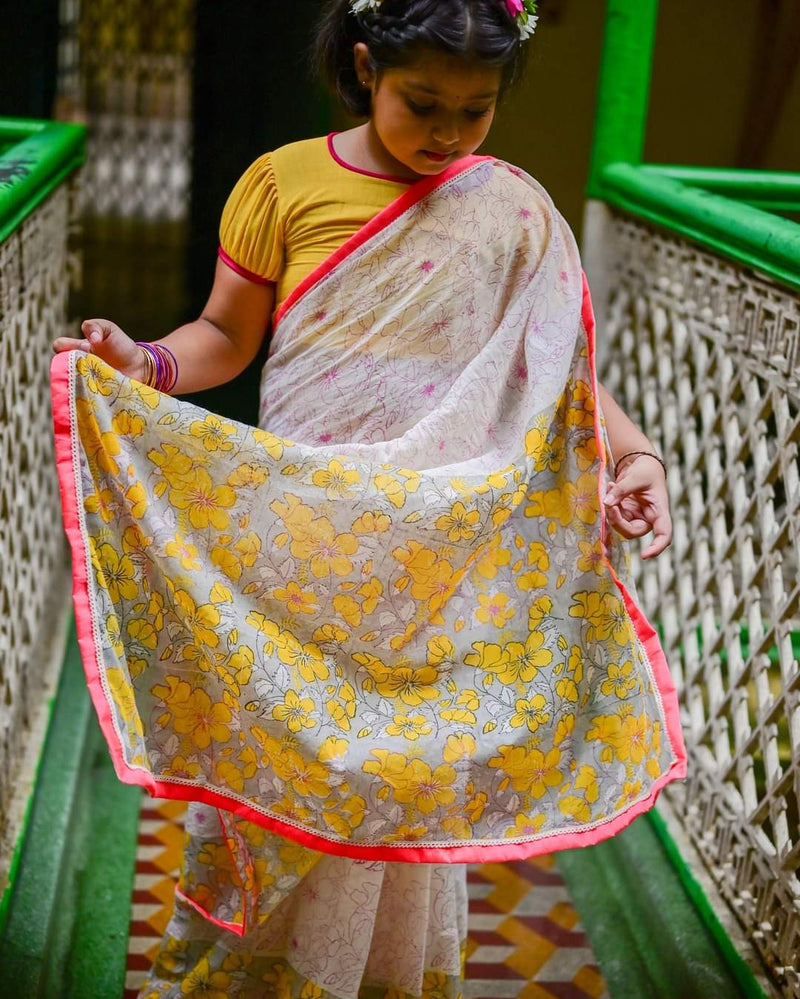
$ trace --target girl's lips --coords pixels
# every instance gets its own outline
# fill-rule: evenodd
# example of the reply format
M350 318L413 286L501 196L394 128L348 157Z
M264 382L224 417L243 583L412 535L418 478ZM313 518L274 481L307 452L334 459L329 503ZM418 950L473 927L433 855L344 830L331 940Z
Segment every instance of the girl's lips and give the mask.
M440 163L445 161L450 158L452 154L444 153L439 153L432 151L428 150L424 150L425 155L430 159L435 162Z

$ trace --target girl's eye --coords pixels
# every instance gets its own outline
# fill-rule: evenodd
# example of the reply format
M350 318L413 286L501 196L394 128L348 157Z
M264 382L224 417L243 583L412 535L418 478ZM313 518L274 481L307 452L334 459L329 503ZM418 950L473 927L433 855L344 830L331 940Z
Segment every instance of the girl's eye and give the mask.
M422 116L426 115L433 111L436 105L423 106L417 104L409 99L407 102L409 108L414 114Z
M469 110L466 112L469 117L476 120L484 117L489 114L491 110L491 106L481 110Z

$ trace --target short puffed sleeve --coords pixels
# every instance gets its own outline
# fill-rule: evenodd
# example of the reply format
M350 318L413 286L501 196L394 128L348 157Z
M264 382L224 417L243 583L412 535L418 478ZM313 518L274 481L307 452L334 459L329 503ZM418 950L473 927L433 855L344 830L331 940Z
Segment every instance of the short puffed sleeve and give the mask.
M246 170L233 189L224 207L220 225L220 255L224 261L244 276L261 283L277 282L284 268L283 228L280 216L278 192L269 152L260 157Z

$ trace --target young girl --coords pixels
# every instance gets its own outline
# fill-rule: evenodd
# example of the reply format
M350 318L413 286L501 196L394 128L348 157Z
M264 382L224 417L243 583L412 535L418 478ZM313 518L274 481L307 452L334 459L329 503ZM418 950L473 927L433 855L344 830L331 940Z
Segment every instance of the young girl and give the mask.
M607 524L627 539L655 533L643 557L657 556L671 541L664 467L650 443L596 381L592 311L572 235L541 187L523 172L489 156L477 156L504 90L518 74L536 15L528 0L332 0L316 28L317 61L349 111L368 119L349 131L292 144L262 156L243 174L224 208L215 281L203 315L152 345L139 345L107 319L86 320L83 340L54 343L53 398L65 521L73 549L76 621L90 689L120 777L160 796L189 799L185 859L171 923L142 996L246 996L443 999L460 995L466 928L465 862L512 859L598 842L622 829L686 769L676 697L657 637L631 596L627 556ZM229 381L254 357L270 324L274 332L263 376L259 429L246 428L169 397Z

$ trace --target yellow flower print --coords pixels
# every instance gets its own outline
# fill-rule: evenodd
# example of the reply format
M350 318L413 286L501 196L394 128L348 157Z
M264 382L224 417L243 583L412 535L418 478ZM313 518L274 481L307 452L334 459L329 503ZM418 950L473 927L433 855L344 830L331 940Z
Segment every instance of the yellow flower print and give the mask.
M299 873L305 873L313 867L315 854L296 843L292 843L280 848L279 855L282 861L288 865L296 866ZM308 823L312 816L312 812L300 804L290 794L285 796L273 805L272 809L275 813L295 822Z
M236 495L228 485L215 485L207 471L202 468L195 468L192 474L178 483L172 484L169 494L169 501L177 510L188 510L189 521L196 530L212 526L218 530L224 530L230 522L229 515L224 512L236 503Z
M251 531L239 538L234 545L234 549L240 553L241 561L245 567L252 567L255 563L258 555L262 548L261 538L256 533Z
M488 765L501 770L511 778L513 788L521 792L526 791L538 799L544 795L547 788L560 784L563 780L563 772L556 767L561 758L561 749L552 748L546 755L537 749L526 750L524 746L500 746L499 751L501 756L490 758Z
M205 449L210 452L223 451L231 451L235 444L227 438L235 434L235 429L234 425L226 422L214 414L208 413L203 420L194 420L189 427L189 433L194 437L200 438Z
M564 438L558 435L549 441L546 429L533 428L526 434L525 443L526 454L533 459L535 471L541 471L546 469L553 472L557 472L561 466L565 456Z
M347 594L338 594L333 597L332 605L334 609L349 626L356 627L362 622L362 613L361 608L356 600L351 596Z
M571 738L571 734L574 728L575 716L573 713L567 713L560 718L557 724L554 736L554 745L558 746L565 740Z
M494 534L475 563L474 572L486 579L494 579L497 574L498 568L509 564L511 560L511 553L508 549L501 547L502 537L499 532Z
M423 979L423 989L421 999L450 999L452 993L448 976L445 972L437 971L425 971Z
M628 715L623 719L618 715L602 715L592 718L593 727L585 734L586 741L598 740L613 748L618 760L625 763L629 760L635 764L640 763L647 751L647 739L649 731L649 719L644 711L638 718L633 715Z
M422 839L428 832L427 827L421 825L412 827L406 824L401 824L393 834L383 837L384 841L389 842L413 842Z
M454 574L452 566L448 560L439 558L432 550L413 540L409 540L407 548L397 547L391 553L393 557L404 565L412 582L410 591L413 597L428 601L428 610L431 612L433 623L441 623L439 612L454 589L459 577Z
M85 498L84 503L84 509L89 513L95 514L99 513L100 516L105 523L109 523L118 517L117 496L110 489L104 488Z
M115 653L119 656L123 655L124 647L121 639L120 624L117 614L111 613L106 620L106 634L111 645Z
M556 694L574 703L578 698L578 689L577 685L583 679L583 656L581 648L573 644L566 666L569 675L560 678L556 684Z
M195 778L200 774L201 768L199 763L194 761L188 761L182 756L176 756L171 761L169 765L164 771L165 775L170 776L188 778Z
M182 483L186 478L191 477L195 464L191 458L174 445L164 443L160 451L155 449L148 452L147 456L150 461L158 467L169 485L174 487Z
M468 820L459 815L453 815L444 817L441 824L444 831L457 839L464 840L471 839L473 834L472 828Z
M480 700L475 691L471 689L466 689L461 692L456 700L456 706L447 708L441 711L441 717L446 721L468 724L475 724L477 719L474 712L480 707Z
M354 521L351 526L352 533L358 535L383 533L389 530L391 526L391 520L389 516L378 511L367 511Z
M132 517L137 520L142 518L147 510L148 503L146 493L143 485L139 482L135 482L126 489L124 495L129 505L129 511Z
M480 606L476 611L476 618L483 623L491 623L497 628L502 628L506 622L515 615L515 607L507 607L509 597L504 593L498 593L491 595L481 594L477 595Z
M515 713L510 720L510 726L515 727L521 727L524 723L531 732L535 732L541 724L545 724L551 717L550 713L542 710L547 703L543 695L537 694L528 700L524 699L517 699L515 705Z
M559 810L564 814L575 819L576 821L584 823L591 819L591 809L589 804L585 799L575 795L566 795L558 799L558 804Z
M642 787L642 783L640 779L635 781L625 781L623 787L623 791L615 806L615 810L626 808L634 803L641 793Z
M121 556L109 543L104 543L97 546L96 553L97 563L107 587L112 603L119 603L120 599L133 600L139 592L136 580L136 571L132 560L126 555Z
M575 384L572 393L572 402L566 413L566 422L568 426L594 427L594 419L595 401L588 383L578 379Z
M295 536L290 546L291 553L300 559L308 559L311 571L315 577L320 578L334 574L341 576L349 575L353 567L349 557L358 551L358 541L354 535L347 533L337 534L332 524L327 518L319 517L309 522L302 536Z
M443 759L448 763L453 763L463 759L473 758L476 748L476 742L472 735L464 733L448 736L443 752Z
M231 654L227 661L216 666L216 672L227 686L231 688L234 694L238 697L241 692L241 686L246 685L251 677L255 658L253 650L248 646L240 645L235 653Z
M331 672L324 659L322 651L316 643L312 642L301 644L291 632L283 632L278 647L278 655L282 662L295 668L306 683L312 683L316 680L327 680Z
M349 732L351 729L351 721L355 714L355 701L349 701L340 702L334 699L331 699L326 702L326 708L333 721L344 731Z
M172 541L166 542L165 547L165 554L170 557L179 559L181 567L186 571L197 571L201 568L201 564L198 558L198 549L192 544L187 542L180 533L176 533Z
M581 471L588 471L598 459L598 453L595 438L592 436L578 444L573 449L577 459L578 466Z
M142 618L130 619L126 627L126 631L132 640L152 650L156 648L158 640L157 632L150 621Z
M570 616L587 620L589 627L587 631L587 638L590 642L607 640L610 636L619 646L629 645L633 638L632 629L621 599L612 593L600 593L593 591L581 591L573 594L574 603L569 610Z
M356 469L346 468L337 459L331 459L326 469L317 469L312 476L312 484L325 490L326 498L331 500L353 496L353 488L360 480L360 474Z
M289 442L285 441L266 431L256 428L250 431L253 439L260 446L275 460L280 460L284 453L284 445L290 446Z
M543 813L531 816L522 813L518 813L515 819L514 825L507 829L505 835L506 838L526 838L536 835L544 824L546 817Z
M203 689L193 689L187 700L172 705L174 713L174 728L177 733L188 735L198 749L207 749L212 741L219 742L228 742L231 734L227 724L233 718L230 709L221 702L212 702L208 694Z
M349 744L347 740L334 736L328 736L318 749L317 758L320 762L327 762L333 759L337 759L345 756L347 752Z
M284 602L290 615L301 614L314 614L317 610L317 597L312 591L302 590L295 581L290 581L285 588L276 588L273 592L273 598Z
M85 377L90 392L106 396L111 394L115 387L114 379L115 373L112 368L92 355L78 358L76 369Z
M143 730L140 716L135 700L135 694L122 669L110 668L106 670L106 676L113 699L123 719L131 729L130 736L130 745L135 746L136 736L143 737Z
M550 565L549 555L544 545L540 542L529 542L527 557L527 564L530 568L518 578L517 585L523 591L546 586L548 582L546 573Z
M317 761L306 761L298 752L286 746L273 762L274 769L278 776L285 781L290 782L296 793L302 796L312 795L323 798L327 797L331 790L328 781L329 771L325 765Z
M415 741L422 735L428 735L432 731L431 726L425 716L419 714L411 715L403 712L394 715L393 723L387 726L386 730L389 735L396 736L402 736L410 741Z
M432 813L437 807L451 805L456 796L452 786L456 779L456 771L451 765L443 764L432 771L430 766L423 760L413 759L408 764L403 773L398 776L395 786L395 800L399 803L414 805L424 815Z
M345 801L330 808L326 808L323 813L323 817L327 825L335 832L343 838L350 838L353 831L362 824L366 810L366 802L364 798L358 795L350 795Z
M581 765L573 786L575 790L582 790L587 801L593 803L599 798L599 787L596 770L592 765Z
M228 760L218 760L215 765L215 773L220 782L240 794L244 788L244 776L237 766Z
M126 436L134 438L141 436L144 430L144 420L132 410L122 410L115 414L112 420L112 428L115 433L120 436Z
M339 648L349 637L349 633L331 623L326 623L312 633L312 639L319 644Z
M627 660L624 664L620 665L610 662L607 667L607 677L601 684L601 692L605 695L613 694L620 698L625 698L636 685L636 677L631 675L633 671L633 664L631 660Z
M472 823L477 823L483 815L488 803L488 795L484 792L480 792L469 800L464 807L465 812Z
M578 547L581 553L577 561L578 570L582 572L587 572L594 571L597 575L602 576L605 571L605 556L603 550L602 543L599 539L593 543L582 541L578 541Z
M321 987L317 985L311 980L307 980L300 991L298 999L323 999L325 992Z
M240 579L243 569L242 564L238 557L228 549L220 546L214 546L211 550L210 555L211 563L216 566L231 580L235 582Z
M362 767L363 772L376 776L393 787L399 786L399 782L406 770L408 763L406 756L400 753L394 753L381 749L371 750L371 755L377 759L365 761Z
M405 704L412 707L418 706L427 700L433 700L440 696L440 691L435 685L439 678L438 670L431 666L414 667L406 664L409 660L400 660L395 666L390 667L369 653L356 653L351 657L357 662L365 667L375 682L375 688L381 696L393 699L398 698Z
M235 489L242 488L256 488L266 482L268 478L268 469L260 464L254 463L242 463L228 476L227 481L230 486Z
M480 515L477 509L468 510L461 501L456 501L452 506L449 514L442 514L435 522L436 528L447 533L448 540L452 542L459 542L463 540L469 540L475 536L476 532L475 527L480 522Z
M174 596L176 612L184 623L191 629L196 645L204 644L215 649L219 643L219 637L214 629L220 624L220 611L214 604L208 603L197 606L191 596L184 590L177 590Z
M445 635L437 635L428 640L427 645L427 654L426 661L428 665L436 667L441 670L451 669L455 664L455 649L453 643L449 637Z
M232 980L230 975L222 971L211 972L208 958L203 957L195 966L188 976L181 981L181 994L199 999L227 999Z
M285 722L290 731L295 733L300 732L302 728L314 728L317 723L310 715L315 707L313 699L307 698L301 699L294 690L288 689L285 695L283 704L274 706L271 716L276 720Z
M542 596L537 598L531 603L528 613L528 627L531 632L539 629L543 621L550 615L553 606L552 599L547 596Z
M375 609L380 601L384 590L382 582L374 576L360 584L356 592L362 598L361 611L365 616L371 614Z
M145 556L153 541L152 537L144 535L138 525L132 525L124 530L122 541L123 549L127 554L135 554L141 557Z

